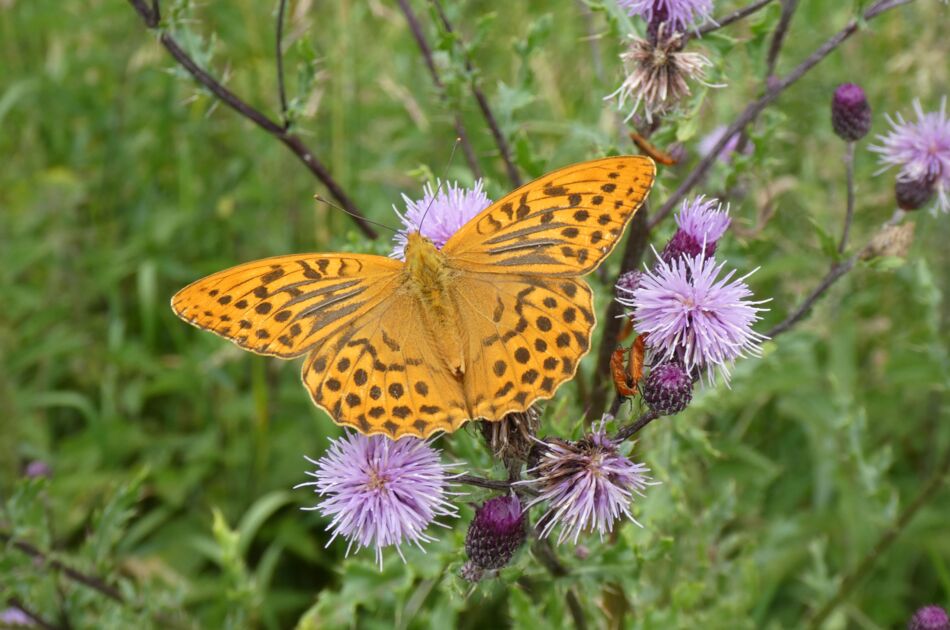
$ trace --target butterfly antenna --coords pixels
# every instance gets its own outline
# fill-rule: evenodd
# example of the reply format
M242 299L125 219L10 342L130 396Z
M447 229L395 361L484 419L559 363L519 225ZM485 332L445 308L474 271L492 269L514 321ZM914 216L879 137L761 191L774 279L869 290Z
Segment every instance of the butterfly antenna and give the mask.
M314 199L331 207L341 211L348 215L352 216L366 222L391 231L398 234L399 230L390 226L367 218L361 215L358 215L327 199L318 194L314 194Z
M447 171L452 162L457 149L461 141L461 138L457 137L454 143L448 159L442 170L442 175L437 181L437 187L427 205L422 217L419 222L419 230L420 232L425 219L429 211L442 189L443 181L447 175Z

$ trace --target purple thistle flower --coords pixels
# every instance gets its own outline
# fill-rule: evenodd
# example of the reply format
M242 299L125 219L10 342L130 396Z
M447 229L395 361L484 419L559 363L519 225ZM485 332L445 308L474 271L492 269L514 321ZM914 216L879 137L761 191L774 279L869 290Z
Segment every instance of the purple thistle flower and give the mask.
M751 301L752 292L744 281L751 273L732 281L735 270L730 271L725 277L719 278L725 263L718 263L713 259L699 255L682 257L670 262L659 260L654 268L645 272L639 287L630 300L618 299L622 304L633 308L632 316L638 333L647 333L646 345L654 355L659 354L666 360L674 359L681 362L691 375L697 369L706 369L710 381L714 380L714 368L718 368L723 378L728 382L730 365L740 356L760 354L760 343L767 338L752 330L752 325L760 319L758 313L765 310L756 306L768 300Z
M24 471L24 475L29 478L50 477L52 473L51 467L45 462L41 460L33 460L29 462Z
M709 20L712 7L712 0L618 0L619 6L627 11L630 16L636 15L640 16L648 23L652 23L656 17L670 23L677 29L682 31L686 29L700 18Z
M528 508L545 501L549 507L539 521L541 537L546 537L560 525L559 544L570 538L575 544L582 531L597 531L601 538L612 530L615 521L625 516L641 527L629 510L635 494L644 497L642 492L647 486L659 484L646 475L650 470L642 464L634 463L618 451L618 446L601 429L574 443L555 440L543 443L538 465L533 469L535 479L519 482L538 486L540 494L528 504Z
M908 630L950 630L950 618L944 609L935 605L931 605L920 608L913 616L907 626Z
M691 257L702 253L707 257L712 256L715 252L717 242L728 228L731 220L728 215L728 207L724 210L716 198L707 200L701 195L690 201L684 200L681 210L676 214L677 231L663 250L661 257L664 261L669 262L681 256Z
M869 132L872 121L872 112L864 91L860 86L852 83L845 83L838 86L833 95L831 110L831 117L833 129L838 136L846 141L853 142L861 139Z
M411 541L422 549L421 543L434 541L424 530L440 516L458 517L457 509L448 501L446 466L441 463L438 450L431 447L429 442L410 437L394 441L380 435L367 436L357 433L348 433L332 442L329 450L318 460L306 459L318 468L306 473L317 480L301 483L294 487L313 486L322 497L317 506L302 509L309 510L318 509L322 515L332 519L327 529L333 534L327 546L338 536L348 539L347 556L355 542L357 551L364 547L375 547L377 564L382 568L382 548L395 545L404 562L400 544Z
M484 571L500 569L507 565L518 548L524 543L526 536L524 513L517 495L491 498L478 508L466 534L465 549L470 560L462 569L463 576L472 581L480 579Z
M431 183L425 185L423 198L413 201L403 193L402 197L406 207L405 214L401 213L394 207L405 228L394 236L395 244L390 256L399 259L404 259L404 249L410 232L418 231L433 242L440 250L456 231L492 203L483 190L483 181L478 179L471 188L464 188L456 182L444 183L439 180L434 190Z
M717 127L706 135L699 141L698 148L699 154L704 157L710 153L720 140L727 130L727 126L723 125ZM718 161L727 164L731 162L732 156L738 148L741 134L734 134L727 142L716 157ZM745 155L751 155L754 151L754 145L751 140L747 140L742 152Z
M913 101L918 120L912 123L905 121L899 112L896 121L887 115L891 129L887 134L877 136L880 144L868 147L879 154L879 159L883 166L880 173L892 166L899 166L898 180L932 182L937 199L934 210L938 208L944 212L950 211L950 123L946 111L947 98L943 97L939 111L924 113L918 100Z
M37 627L33 619L23 610L15 606L7 608L0 612L0 624L3 627L14 627L18 626L27 627Z

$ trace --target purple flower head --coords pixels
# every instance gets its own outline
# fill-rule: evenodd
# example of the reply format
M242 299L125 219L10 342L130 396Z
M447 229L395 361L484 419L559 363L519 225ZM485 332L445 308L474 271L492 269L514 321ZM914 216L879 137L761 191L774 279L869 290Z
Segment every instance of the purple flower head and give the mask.
M704 157L711 153L714 148L728 129L725 125L721 125L713 130L701 139L698 145L698 152ZM716 159L726 164L730 163L733 155L738 148L741 134L733 134L718 154ZM751 155L755 149L754 145L751 141L747 140L742 153L746 155Z
M863 89L858 85L851 83L846 83L838 86L833 95L831 110L832 125L836 134L846 141L853 142L862 138L869 132L872 121L872 112Z
M699 21L699 18L709 19L712 8L712 0L619 0L618 3L621 8L625 9L630 16L636 15L640 16L648 23L653 23L655 18L671 23L676 30L684 31L691 25Z
M0 611L0 626L5 627L38 627L35 623L33 618L28 615L25 611L17 607L10 607Z
M728 206L724 211L721 204L715 199L706 200L701 194L690 201L684 200L682 208L675 218L679 228L661 254L662 260L669 262L683 256L691 257L702 253L707 257L712 256L715 252L717 242L729 227Z
M457 509L448 501L446 466L441 463L438 451L427 442L413 438L405 438L395 441L380 435L367 436L357 433L348 433L332 442L328 451L317 461L307 458L317 469L306 473L316 480L299 484L294 487L313 486L321 498L317 506L303 509L310 510L318 509L322 515L332 519L327 529L333 533L328 545L339 535L348 540L347 556L355 543L357 551L364 547L375 547L377 563L382 567L382 548L394 545L403 559L400 544L410 542L422 548L420 543L435 540L423 531L440 516L458 517Z
M661 415L674 415L685 409L691 401L693 385L693 379L687 370L681 365L674 361L659 364L652 367L648 376L645 380L642 391L642 398L652 410Z
M463 574L472 581L477 581L485 570L496 570L505 566L525 540L526 534L524 513L518 498L513 495L492 498L478 508L466 534L465 549L470 560L466 568L463 567Z
M717 263L715 259L698 256L684 257L668 262L659 260L653 269L645 272L638 289L630 300L619 299L621 303L632 308L635 327L638 332L647 334L646 344L653 355L660 355L665 360L674 359L682 363L691 375L698 369L705 369L711 382L715 378L714 369L718 368L723 378L728 382L729 369L734 360L747 354L759 355L761 342L767 338L752 330L752 325L761 318L757 314L765 309L756 306L766 301L751 301L752 293L745 281L749 274L733 281L734 269L720 279L724 263Z
M615 521L625 516L640 526L629 510L635 495L644 496L642 492L647 486L658 484L647 475L649 469L645 466L631 461L619 452L618 447L601 429L574 443L552 440L545 443L533 473L537 478L523 482L537 486L540 493L527 507L546 501L549 507L539 522L542 537L546 537L559 526L558 544L570 538L575 544L583 531L597 531L601 538L612 530Z
M406 208L405 213L401 213L393 206L405 227L394 236L395 244L390 256L399 259L404 259L404 249L410 232L418 231L433 242L440 250L456 231L492 203L483 190L482 180L477 180L471 188L463 188L457 182L445 183L438 181L434 190L431 182L424 187L423 199L412 200L404 194L402 195Z
M32 460L27 465L24 472L25 476L29 478L48 477L52 475L52 470L48 463L41 460Z
M950 630L950 618L944 609L935 605L930 605L921 608L916 612L908 623L907 630Z
M871 146L871 150L877 152L883 166L880 173L892 166L899 167L898 179L906 181L932 182L937 199L935 207L944 212L950 211L950 123L946 111L947 100L944 96L939 111L924 113L919 101L913 102L918 121L908 123L898 112L896 121L887 115L891 129L887 134L877 136L880 144Z

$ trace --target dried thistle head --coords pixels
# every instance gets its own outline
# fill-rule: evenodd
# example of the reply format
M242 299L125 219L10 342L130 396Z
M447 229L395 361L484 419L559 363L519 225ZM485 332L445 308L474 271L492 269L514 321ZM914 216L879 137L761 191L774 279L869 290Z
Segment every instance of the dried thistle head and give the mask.
M860 256L863 261L885 256L905 258L914 239L915 222L906 221L895 225L886 225L876 234L872 238L866 247L861 251Z
M628 73L620 88L606 98L617 98L621 110L628 99L633 99L633 106L626 118L625 122L635 114L642 103L647 121L652 121L653 114L662 114L671 110L684 98L690 94L689 81L696 80L705 85L706 67L711 65L710 59L699 53L682 51L687 38L684 34L670 29L668 23L662 23L658 28L654 43L648 40L632 37L629 49L620 55Z
M482 421L479 425L485 440L495 457L506 462L515 460L522 461L527 461L529 452L535 443L534 437L540 426L540 413L534 406L523 412L507 414L501 421L494 422Z

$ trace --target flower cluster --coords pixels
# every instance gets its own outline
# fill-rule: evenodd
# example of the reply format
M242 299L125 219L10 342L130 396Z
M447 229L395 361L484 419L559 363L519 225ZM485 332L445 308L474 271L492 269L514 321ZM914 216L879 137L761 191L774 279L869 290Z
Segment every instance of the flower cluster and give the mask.
M907 122L899 112L895 119L887 116L891 129L887 134L878 136L879 144L871 146L871 150L877 153L882 164L881 172L895 166L899 168L895 189L898 205L905 210L917 210L936 196L935 211L950 212L950 121L946 110L947 100L945 96L938 111L925 113L919 101L914 101L914 109L917 116L917 122Z
M736 279L734 269L724 273L725 263L716 261L714 255L717 242L729 225L728 212L714 201L700 196L684 203L677 217L678 229L652 268L644 271L632 295L618 297L619 302L630 309L626 314L633 319L637 332L646 334L646 343L652 354L654 369L659 365L676 365L690 375L698 377L705 373L712 382L717 371L728 382L730 366L739 357L758 354L764 337L751 328L760 317L762 301L752 301L752 293L745 281L749 274ZM658 389L650 393L656 401L654 410L662 413L678 407L688 391L667 367L664 377L646 381Z

